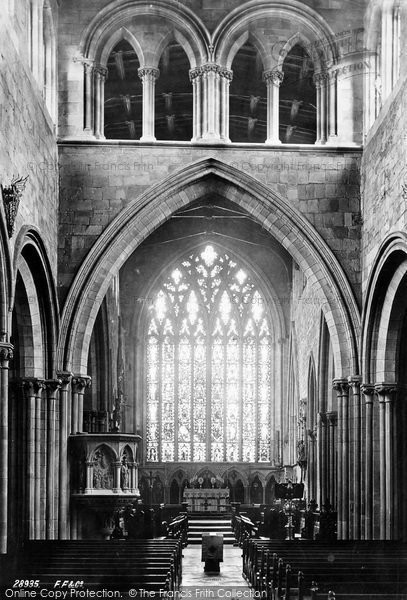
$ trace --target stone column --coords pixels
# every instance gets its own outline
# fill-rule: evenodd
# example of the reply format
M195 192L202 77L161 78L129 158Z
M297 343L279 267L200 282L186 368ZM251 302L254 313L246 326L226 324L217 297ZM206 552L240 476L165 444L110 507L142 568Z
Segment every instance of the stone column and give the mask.
M41 490L42 470L41 457L43 449L41 436L42 430L42 410L43 390L46 389L45 382L42 380L37 380L34 382L35 404L35 410L34 421L35 425L34 440L35 465L34 470L34 539L41 539Z
M263 80L265 81L267 88L267 135L266 144L272 145L281 144L279 136L279 89L284 77L284 73L277 68L263 72Z
M69 431L68 430L68 391L70 382L73 374L69 372L65 372L61 371L56 374L61 383L61 387L59 393L59 414L60 418L59 425L59 485L58 508L59 517L58 522L58 539L68 539L68 513L69 495L70 491L68 487L68 463L67 448Z
M134 462L134 490L136 494L139 492L138 483L138 468L139 464L136 462Z
M327 412L328 430L328 469L329 473L328 484L328 497L333 507L337 507L336 489L337 473L337 457L336 438L337 416L337 412Z
M229 133L229 93L230 83L233 78L233 72L224 68L219 70L220 80L220 137L221 141L228 143L230 142Z
M337 76L337 70L330 70L328 78L328 104L327 102L328 113L327 117L328 123L328 137L327 142L330 144L337 144Z
M202 68L191 69L189 73L190 81L192 82L193 92L193 136L191 140L193 142L199 141L202 136L202 105L203 101L202 96Z
M397 491L395 477L395 462L397 454L395 451L395 426L394 407L397 390L397 386L393 384L380 383L375 385L375 389L379 397L380 459L380 535L381 539L393 539L394 535L394 524L397 520L396 516L397 504Z
M56 463L55 465L56 445L56 394L61 385L61 380L46 380L45 383L47 391L47 458L46 481L46 539L55 539L56 528L55 503Z
M360 375L347 378L352 393L351 400L352 413L348 422L352 423L352 439L350 439L350 448L352 448L352 470L350 474L352 482L351 499L353 505L352 534L352 539L361 539L362 524L361 509L361 490L362 468L361 437L361 397L360 393L361 379Z
M317 418L317 437L318 459L317 470L318 468L318 488L319 492L318 497L318 502L320 507L324 506L327 496L327 471L328 473L327 464L327 421L326 414L318 413Z
M105 139L104 132L104 87L107 74L107 69L99 65L93 67L94 79L95 100L94 109L94 134L97 139Z
M338 474L337 480L338 500L338 539L349 539L349 438L348 417L349 385L347 379L334 379L334 388L337 392L338 406Z
M83 433L83 399L85 391L91 384L91 379L89 376L75 375L72 379L72 416L71 433Z
M85 494L89 494L93 488L93 465L94 465L93 461L86 461L86 486L84 492Z
M122 464L121 461L117 461L115 462L114 463L114 479L113 486L114 484L113 491L114 493L118 493L121 492L121 484L120 486L121 480L120 482L121 476L121 468Z
M35 384L36 380L33 378L22 380L23 395L25 402L26 424L26 479L27 501L26 513L27 531L28 539L35 539L35 396Z
M5 342L0 342L0 376L1 380L0 385L0 477L0 554L7 554L8 506L8 445L9 441L8 430L8 378L9 362L13 357L13 346Z
M84 61L84 131L91 136L94 132L93 109L93 92L94 70L93 61Z
M142 82L143 90L142 128L142 134L141 141L148 142L152 142L156 140L155 135L155 82L158 78L160 73L159 69L151 67L143 67L138 70L138 74Z
M327 140L326 132L327 128L327 83L328 75L324 70L323 72L315 73L314 78L314 82L316 87L317 105L317 129L316 144L325 144Z
M373 414L374 386L367 384L363 384L360 389L364 395L365 401L365 479L364 483L365 495L365 516L364 539L373 539Z

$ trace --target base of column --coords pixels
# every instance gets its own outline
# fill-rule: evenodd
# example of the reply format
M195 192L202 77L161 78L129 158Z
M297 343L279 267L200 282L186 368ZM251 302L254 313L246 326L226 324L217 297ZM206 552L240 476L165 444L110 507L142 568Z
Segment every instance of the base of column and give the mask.
M267 145L281 145L282 143L280 139L278 138L272 139L274 138L270 138L265 141L266 146Z
M156 141L156 137L155 136L145 135L146 136L142 136L140 139L141 142L154 142Z
M336 134L334 135L329 136L327 142L326 140L326 145L330 145L337 146L338 144L338 137Z

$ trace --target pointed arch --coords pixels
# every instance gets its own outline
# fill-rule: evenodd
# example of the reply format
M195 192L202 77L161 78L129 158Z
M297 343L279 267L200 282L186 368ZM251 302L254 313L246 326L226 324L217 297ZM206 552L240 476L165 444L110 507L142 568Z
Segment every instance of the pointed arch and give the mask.
M162 182L154 186L130 203L116 218L98 239L88 254L77 274L68 294L62 317L61 334L58 352L58 364L79 373L86 370L88 348L91 331L100 304L113 277L142 241L174 212L198 198L205 197L210 189L215 189L222 196L233 201L262 223L263 227L291 254L315 289L330 330L338 373L358 373L358 343L359 311L349 283L336 257L318 233L305 217L274 191L240 170L211 158L199 161L173 174Z
M189 43L197 64L204 62L207 58L210 35L202 21L188 8L173 0L156 0L153 6L148 0L116 0L105 6L89 24L84 31L79 47L79 51L84 58L100 62L100 58L107 41L111 37L112 33L123 27L132 20L145 15L149 15L162 18L185 36ZM142 62L141 67L146 66Z
M133 49L137 56L139 60L140 65L144 65L144 55L142 47L138 41L136 37L126 26L122 26L112 34L110 38L106 41L101 53L100 58L100 64L105 67L107 66L107 62L112 51L119 42L124 40L128 42Z

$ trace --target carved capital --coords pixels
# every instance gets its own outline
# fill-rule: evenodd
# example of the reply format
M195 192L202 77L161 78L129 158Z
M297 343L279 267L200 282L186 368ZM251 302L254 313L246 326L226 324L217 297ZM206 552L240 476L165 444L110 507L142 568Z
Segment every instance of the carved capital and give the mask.
M354 394L359 392L362 381L362 377L358 375L354 376L352 376L348 377L348 381L349 385L352 389Z
M72 388L75 394L76 393L83 394L86 388L89 388L91 385L91 378L88 376L74 376L72 379Z
M105 79L107 77L108 69L100 65L95 65L93 68L93 72L98 76Z
M233 80L233 71L227 69L222 67L219 71L219 75L224 78L228 80L229 82Z
M19 205L23 193L29 176L24 177L13 177L10 185L5 187L1 186L4 207L9 238L11 238L14 232L16 219Z
M375 389L374 385L365 383L361 385L361 391L364 395L365 397L365 403L372 403L373 401L373 397L375 393Z
M274 68L274 69L266 71L263 72L263 80L267 83L272 83L273 85L280 86L283 81L284 77L284 73L277 68Z
M323 85L328 80L329 76L328 72L326 71L320 71L322 72L315 73L313 77L314 84L315 84L317 88Z
M397 384L394 384L382 382L383 383L376 383L374 387L375 391L379 397L379 402L392 402L395 398L396 393L397 395L398 388Z
M69 385L74 374L68 371L57 371L57 377L61 382L61 387L65 387Z
M13 353L14 349L13 345L3 342L1 343L0 344L0 359L1 365L2 367L6 367L9 360L10 361L13 357Z
M333 382L333 388L338 394L339 395L347 395L349 390L349 384L347 379L334 379Z
M45 386L47 390L48 396L50 399L55 398L56 393L58 389L60 389L62 382L60 379L54 379L50 380L45 380Z
M23 392L24 396L27 398L34 397L36 394L35 389L36 391L36 386L37 380L34 378L27 378L21 380L21 385Z
M139 78L143 81L154 80L158 79L160 73L159 69L152 67L142 67L138 69L138 74Z

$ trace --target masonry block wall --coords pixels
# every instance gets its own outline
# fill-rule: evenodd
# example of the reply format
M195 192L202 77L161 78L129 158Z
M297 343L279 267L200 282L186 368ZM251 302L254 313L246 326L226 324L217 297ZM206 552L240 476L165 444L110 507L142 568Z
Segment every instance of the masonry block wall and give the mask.
M55 128L38 85L27 63L27 38L24 17L25 11L23 5L20 11L16 11L14 22L0 21L0 54L1 58L0 79L1 134L0 155L0 182L5 187L10 184L13 176L29 176L20 204L16 222L16 234L23 225L34 226L40 230L55 276L57 265L57 238L58 176ZM11 245L16 240L12 238Z
M404 74L388 101L388 110L378 120L369 135L363 155L362 168L362 209L363 213L362 246L363 265L362 277L364 292L366 287L369 275L380 246L382 242L389 233L406 230L407 219L407 117L405 109L407 101L407 78Z
M111 144L95 145L59 144L60 176L59 282L61 300L64 298L77 269L100 234L122 210L152 186L162 181L176 170L181 170L194 162L212 157L233 166L251 175L279 194L306 216L330 247L340 261L353 287L354 292L358 297L360 276L359 255L360 214L359 177L360 151L327 151L319 152L314 149L288 152L263 149L251 150L250 155L243 149L170 146L143 147Z

